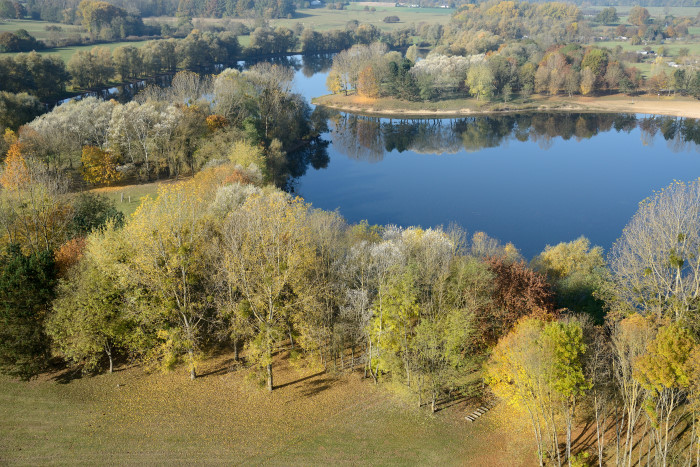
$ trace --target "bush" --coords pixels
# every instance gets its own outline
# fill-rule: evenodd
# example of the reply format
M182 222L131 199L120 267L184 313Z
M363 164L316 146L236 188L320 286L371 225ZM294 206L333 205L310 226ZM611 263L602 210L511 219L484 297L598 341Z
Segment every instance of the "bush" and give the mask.
M383 22L388 23L396 23L400 22L400 20L398 16L392 15L393 16L388 16L383 19Z

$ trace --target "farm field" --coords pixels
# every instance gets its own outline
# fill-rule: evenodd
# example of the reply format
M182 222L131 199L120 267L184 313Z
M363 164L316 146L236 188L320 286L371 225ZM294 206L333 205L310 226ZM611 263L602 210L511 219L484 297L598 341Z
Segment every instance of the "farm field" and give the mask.
M700 11L700 7L691 7L673 6L669 7L655 6L644 6L649 12L652 17L659 16L673 15L674 16L696 16ZM619 15L626 17L633 5L618 6L620 5L609 5L615 7ZM610 6L600 5L596 5L586 8L595 11L599 11Z
M351 4L344 10L331 10L323 8L313 9L297 9L296 17L289 19L275 19L268 21L271 27L282 26L292 28L298 23L312 28L318 31L322 31L340 28L344 28L349 21L356 20L362 23L372 24L383 31L390 31L404 27L409 24L422 22L448 24L454 9L428 8L415 9L402 7L377 6L375 12L364 11L364 5ZM240 21L253 28L254 24L252 20L231 18L196 18L192 20L196 27L205 27L209 25L222 25L227 22ZM175 24L178 20L173 17L146 18L145 22L165 22ZM399 16L400 22L396 23L384 23L383 18L390 15Z
M76 52L80 50L89 50L95 47L105 47L112 51L118 47L128 45L139 48L149 41L119 41L121 42L116 42L100 44L95 44L75 46L54 48L44 49L38 52L44 54L53 55L57 55L67 63ZM7 53L3 54L0 54L0 56L7 55L14 55L17 53Z
M359 372L335 378L312 368L293 368L286 360L277 362L277 387L271 395L244 376L249 372L239 369L232 372L233 363L229 354L206 361L201 378L191 382L182 368L170 373L145 374L141 368L120 368L114 373L91 377L63 373L49 374L26 384L0 376L0 461L3 465L62 463L101 463L106 459L116 464L219 463L282 465L358 465L504 465L521 466L535 465L536 461L527 429L514 429L512 414L502 404L472 425L464 420L465 404L460 403L432 415L362 378Z
M53 32L45 30L47 26L54 26L59 27L63 30L58 34L65 35L78 34L83 35L83 31L82 27L75 25L71 25L60 23L55 23L46 21L20 20L13 19L11 20L4 20L0 21L0 33L5 32L13 32L19 29L25 29L31 35L40 40L50 38Z

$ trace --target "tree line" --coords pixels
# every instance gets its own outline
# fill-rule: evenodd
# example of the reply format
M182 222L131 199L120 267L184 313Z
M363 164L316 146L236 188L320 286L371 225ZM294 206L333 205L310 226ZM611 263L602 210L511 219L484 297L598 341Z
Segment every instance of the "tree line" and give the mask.
M74 89L93 89L117 82L127 82L135 79L151 77L164 73L174 73L178 70L191 70L201 72L218 64L229 65L240 59L292 52L300 49L304 53L336 52L351 46L356 43L367 44L379 39L399 47L406 44L413 32L401 30L382 35L376 27L350 22L346 28L319 33L307 28L293 30L282 27L273 29L265 26L258 27L251 32L251 41L246 48L241 47L235 34L229 31L215 32L192 30L182 39L169 39L151 40L139 48L127 45L114 48L100 47L77 51L66 64L60 58L50 55L42 55L34 51L0 58L0 82L2 86L0 98L0 127L15 129L43 112L41 102L47 102L65 95L69 85Z
M347 93L351 91L372 98L390 96L408 100L436 100L471 96L479 100L500 100L507 102L518 96L526 98L535 93L554 95L594 95L609 92L623 92L630 95L644 88L653 92L676 92L700 98L700 71L692 68L676 68L669 76L664 69L645 81L637 68L624 65L624 53L594 46L584 47L576 44L556 45L542 51L535 43L517 43L500 44L498 52L476 49L472 55L445 55L433 50L425 59L417 61L417 49L412 46L404 56L394 51L389 52L384 44L356 45L336 55L327 80L327 88L334 93Z

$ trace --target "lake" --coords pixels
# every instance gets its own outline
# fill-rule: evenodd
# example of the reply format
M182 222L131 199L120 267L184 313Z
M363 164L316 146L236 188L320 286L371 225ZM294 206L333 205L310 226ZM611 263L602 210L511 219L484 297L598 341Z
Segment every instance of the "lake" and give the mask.
M607 251L618 237L642 200L676 180L689 181L700 177L700 122L690 119L638 115L550 113L452 119L381 119L329 111L329 131L321 136L327 143L327 155L300 172L290 185L291 190L319 208L339 211L350 223L366 219L371 224L391 224L427 227L457 224L471 234L480 230L504 242L512 242L529 259L550 245L584 236ZM296 67L296 90L309 99L327 93L325 82L331 57L304 58L296 56L281 61Z
M321 117L327 119L329 131L323 134L321 142L303 153L290 155L291 177L285 187L320 208L339 211L348 221L428 227L457 224L471 234L480 230L504 242L511 242L529 259L550 245L584 236L608 251L636 210L639 202L676 180L689 181L700 177L700 120L628 114L533 113L503 116L450 119L382 119L329 111ZM296 69L294 88L308 100L327 93L325 83L333 54L265 59ZM128 101L143 83L110 89L103 94ZM237 65L243 69L255 62L240 61ZM171 76L163 76L161 85L169 84Z

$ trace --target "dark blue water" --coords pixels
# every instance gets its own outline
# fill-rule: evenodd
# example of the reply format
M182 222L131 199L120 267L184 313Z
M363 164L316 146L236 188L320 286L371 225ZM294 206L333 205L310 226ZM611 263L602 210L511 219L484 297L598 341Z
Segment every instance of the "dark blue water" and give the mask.
M340 114L329 118L330 131L323 138L329 141L327 167L317 170L310 168L296 182L295 191L316 207L331 210L337 209L350 223L366 219L372 224L392 224L428 227L456 223L471 233L482 231L504 242L513 242L528 259L543 250L546 245L572 240L582 235L608 250L636 210L639 202L676 180L690 181L700 176L700 121L638 115L588 115L554 114L549 116L509 117L517 122L478 118L464 120L416 121L381 120ZM325 68L313 74L298 67L295 88L307 98L325 94Z
M336 125L326 136L331 142L327 168L309 171L298 181L297 192L316 207L331 210L336 209L352 223L366 218L370 223L428 227L456 223L471 232L482 231L505 242L513 242L527 258L545 249L545 245L572 240L583 234L594 243L608 249L618 237L640 201L675 180L691 180L700 177L700 154L698 144L684 142L677 134L668 142L658 130L655 135L640 128L643 117L638 115L634 127L619 131L612 128L597 129L595 136L539 136L532 127L518 131L497 139L487 137L483 148L467 137L465 149L464 132L471 135L482 119L471 119L461 128L451 129L458 121L444 119L440 124L449 129L436 136L418 130L419 136L405 148L387 147L385 134L399 131L416 132L409 122L399 125L388 120L378 121L379 136L353 133L346 125ZM572 116L554 115L553 120L564 120ZM447 144L426 144L426 139ZM597 116L578 117L595 121Z

